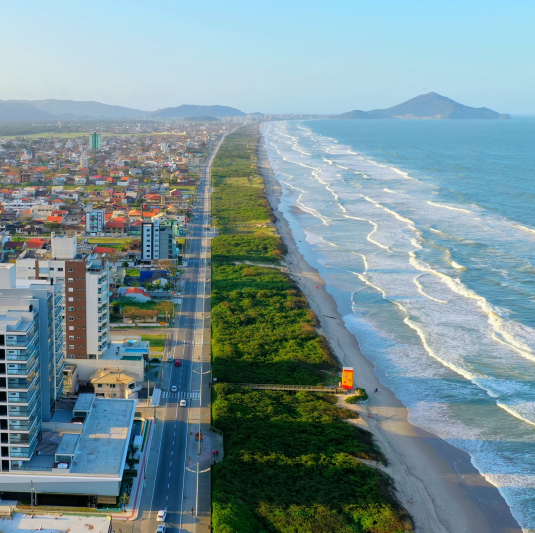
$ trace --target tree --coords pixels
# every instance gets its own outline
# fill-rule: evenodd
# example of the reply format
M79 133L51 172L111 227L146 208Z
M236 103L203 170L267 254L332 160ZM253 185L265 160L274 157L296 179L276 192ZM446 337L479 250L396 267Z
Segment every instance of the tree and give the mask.
M130 496L125 492L124 491L120 498L120 504L122 504L123 508L123 512L126 512L126 506L130 501Z
M125 260L126 261L123 261L121 266L124 268L128 268L129 266L129 262Z
M129 448L129 453L130 453L133 458L139 450L140 449L139 446L134 445L134 443L130 443Z
M168 282L167 281L163 287L163 290L166 291L170 291L171 289L171 284Z
M162 286L161 280L157 280L154 284L154 290L159 291L161 290L161 284Z
M46 226L44 227L52 231L62 228L63 226L61 223L57 222L47 222L43 225Z

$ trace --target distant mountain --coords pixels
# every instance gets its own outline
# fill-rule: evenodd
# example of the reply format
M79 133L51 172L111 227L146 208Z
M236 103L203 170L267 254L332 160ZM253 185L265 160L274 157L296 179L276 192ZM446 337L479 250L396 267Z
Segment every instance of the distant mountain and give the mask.
M191 117L185 117L188 122L217 122L221 121L217 118L212 116L193 116Z
M7 102L17 102L31 105L38 109L50 114L58 118L138 118L145 117L150 112L114 105L110 105L92 101L83 101L61 100L48 99L44 100L17 100L19 101L12 100Z
M34 120L39 120L54 119L53 115L50 114L26 103L6 101L0 100L0 121Z
M48 99L44 100L0 100L0 121L34 120L91 119L111 119L115 118L122 119L153 118L157 119L186 118L199 121L201 119L205 121L215 120L219 117L235 117L246 116L243 112L235 108L224 106L182 105L178 107L161 109L153 112L145 111L114 105L110 105L92 101L80 101Z
M193 105L180 105L182 106L160 109L154 112L150 113L150 118L162 119L169 118L184 118L204 116L217 117L238 117L245 116L245 113L235 108L225 106L213 105L215 106Z
M489 119L510 118L510 115L500 114L487 108L474 108L460 104L448 98L433 92L427 94L418 96L400 104L387 109L378 109L366 112L359 110L348 112L337 116L338 119L368 119L387 118L410 119Z

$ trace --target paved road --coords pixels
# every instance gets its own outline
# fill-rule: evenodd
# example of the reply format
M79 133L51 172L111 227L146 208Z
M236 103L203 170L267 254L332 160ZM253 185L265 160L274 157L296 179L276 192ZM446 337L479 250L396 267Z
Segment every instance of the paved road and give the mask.
M210 226L211 207L210 200L210 168L218 147L215 148L202 170L184 255L184 268L181 310L175 318L174 327L169 329L170 338L169 357L173 362L163 362L162 393L160 407L153 409L157 420L137 520L128 523L114 521L115 533L154 533L159 525L155 518L159 509L167 509L167 531L188 531L198 533L208 530L210 505L209 494L197 498L198 475L194 473L197 466L197 446L194 435L198 427L209 425L210 339L210 269L209 259L211 254L210 235L205 228ZM180 399L185 399L187 404L184 408L180 406ZM181 360L181 366L175 366L174 360ZM178 387L176 393L171 390L172 386Z

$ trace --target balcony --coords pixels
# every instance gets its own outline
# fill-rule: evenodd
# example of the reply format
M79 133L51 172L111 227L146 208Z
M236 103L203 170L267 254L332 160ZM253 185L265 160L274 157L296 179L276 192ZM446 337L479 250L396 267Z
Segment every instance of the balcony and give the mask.
M131 394L132 394L141 390L142 389L141 385L138 384L131 388L128 388L128 393Z

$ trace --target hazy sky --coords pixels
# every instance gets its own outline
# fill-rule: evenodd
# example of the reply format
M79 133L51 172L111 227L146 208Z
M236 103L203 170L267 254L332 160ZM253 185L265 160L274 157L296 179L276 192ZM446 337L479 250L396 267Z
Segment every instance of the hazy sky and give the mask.
M307 112L330 113L387 107L432 90L470 106L486 106L500 112L535 114L535 2L520 0L509 1L477 0L449 1L417 0L206 0L202 1L162 0L145 1L129 0L26 0L18 2L0 0L0 99L36 99L49 98L99 101L150 110L183 104L217 104L235 106L247 112Z

